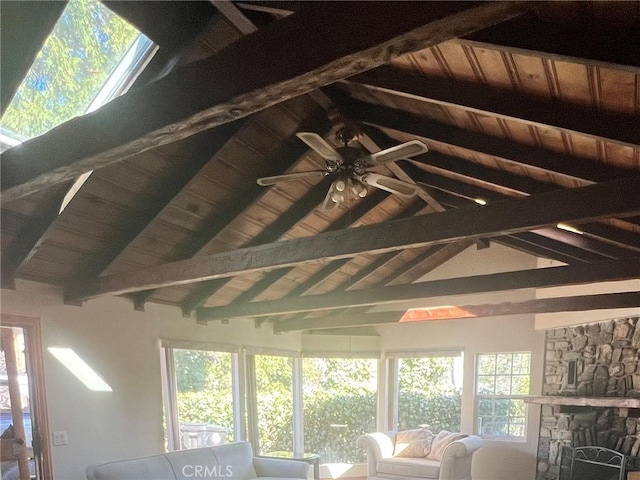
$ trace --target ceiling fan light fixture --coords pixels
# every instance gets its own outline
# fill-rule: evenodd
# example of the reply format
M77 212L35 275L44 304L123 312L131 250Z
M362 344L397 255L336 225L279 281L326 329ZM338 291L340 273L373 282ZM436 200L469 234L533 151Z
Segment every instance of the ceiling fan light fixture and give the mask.
M363 183L356 179L350 181L351 185L351 190L353 194L361 198L362 198L366 197L367 193L367 189L365 185Z
M321 136L310 132L298 132L296 136L325 160L325 170L289 173L256 179L260 186L270 186L278 183L296 180L307 180L329 176L335 177L319 209L330 212L346 201L367 196L369 186L408 198L418 194L421 188L414 183L372 172L372 167L413 157L428 151L426 144L416 139L367 155L365 150L360 146L349 146L349 143L358 138L357 130L343 127L338 133L338 139L344 146L336 149Z

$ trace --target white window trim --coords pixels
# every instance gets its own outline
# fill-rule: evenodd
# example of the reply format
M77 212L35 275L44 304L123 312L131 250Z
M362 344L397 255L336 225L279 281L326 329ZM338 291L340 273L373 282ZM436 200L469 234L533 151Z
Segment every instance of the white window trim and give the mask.
M246 425L244 418L246 418L244 409L245 401L244 397L245 393L244 385L238 380L245 377L240 375L242 363L238 352L240 347L220 344L160 339L161 363L161 382L167 432L167 446L169 451L181 450L179 431L179 414L177 404L177 379L175 369L174 349L196 350L226 353L231 354L231 365L233 409L233 421L234 439L238 440L245 439Z
M525 399L528 395L482 395L477 393L478 375L479 364L478 359L480 355L491 355L495 356L503 354L515 355L520 354L529 354L529 379L531 384L531 362L533 355L532 351L519 350L519 351L481 352L476 352L474 360L473 387L474 400L473 405L473 428L474 434L481 436L485 440L491 441L513 443L526 443L528 438L529 430L529 404L525 403L524 421L524 432L522 436L494 435L481 434L478 427L478 408L480 399ZM513 377L513 374L508 375Z

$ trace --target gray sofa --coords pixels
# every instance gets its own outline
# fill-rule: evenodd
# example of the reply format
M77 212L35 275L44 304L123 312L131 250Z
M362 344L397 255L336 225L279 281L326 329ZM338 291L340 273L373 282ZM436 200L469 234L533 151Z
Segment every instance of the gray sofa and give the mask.
M87 468L87 480L182 480L205 479L240 480L258 479L263 480L291 479L306 480L309 466L307 463L283 459L254 457L251 445L247 442L239 442L215 446L179 451L132 459L111 462Z
M424 458L405 458L393 456L396 432L382 433L378 432L361 436L357 439L357 446L365 449L367 454L368 480L423 480L427 479L450 480L472 480L471 473L471 466L473 453L482 446L482 439L478 436L472 435L449 444L444 451L441 461Z

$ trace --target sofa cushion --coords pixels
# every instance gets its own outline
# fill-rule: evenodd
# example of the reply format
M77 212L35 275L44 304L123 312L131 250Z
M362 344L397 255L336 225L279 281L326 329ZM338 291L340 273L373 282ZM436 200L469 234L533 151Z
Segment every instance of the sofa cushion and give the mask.
M431 447L431 451L427 457L429 459L441 461L445 450L448 445L453 442L467 437L469 435L455 432L453 433L445 430L441 430L433 439Z
M165 454L170 463L174 473L176 480L184 480L196 478L211 478L223 476L224 471L221 472L222 467L210 448L205 447L172 452Z
M379 474L428 478L439 478L440 470L440 462L423 458L410 458L392 457L379 460L377 464L377 470Z
M426 428L419 428L417 429L401 431L397 432L393 456L397 457L412 458L425 457L430 453L433 436L432 432Z
M89 480L175 480L175 475L169 461L165 454L152 456L122 461L109 462L98 466L87 468L87 476Z
M251 446L248 442L240 442L223 445L184 450L134 459L117 461L87 468L87 476L89 480L183 480L201 478L217 478L229 480L251 480L257 477L253 464L253 454Z
M233 479L244 480L255 479L257 476L253 463L253 451L250 443L246 442L239 442L220 445L211 448L211 452L216 456L222 472L232 472L229 478Z

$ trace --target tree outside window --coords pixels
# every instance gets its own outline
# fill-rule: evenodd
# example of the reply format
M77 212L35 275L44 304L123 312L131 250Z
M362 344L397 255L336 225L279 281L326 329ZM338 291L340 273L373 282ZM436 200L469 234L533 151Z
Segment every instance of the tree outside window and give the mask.
M479 354L476 360L476 408L477 432L484 437L505 437L517 439L524 439L526 432L526 405L523 398L530 393L530 352Z

